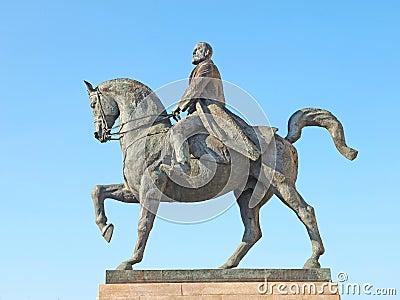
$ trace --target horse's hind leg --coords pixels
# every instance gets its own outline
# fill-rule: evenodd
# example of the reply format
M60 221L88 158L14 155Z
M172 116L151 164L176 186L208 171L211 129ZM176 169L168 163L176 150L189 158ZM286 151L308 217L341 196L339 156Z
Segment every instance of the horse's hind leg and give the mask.
M107 224L107 218L105 214L104 203L105 199L109 198L117 200L122 202L129 203L139 203L130 191L124 184L113 184L109 185L96 185L92 192L92 196L94 207L96 219L96 223L101 231L102 235L107 242L110 242L113 232L114 227L113 224Z
M249 206L249 202L253 193L253 189L248 189L242 193L238 196L237 200L240 210L241 218L245 228L241 243L233 254L221 268L224 269L233 268L237 266L242 259L248 252L255 243L261 238L262 234L259 222L259 211L261 204L251 208ZM263 198L269 198L273 195L267 195ZM263 203L267 202L263 200Z
M273 183L272 188L277 197L295 212L298 217L306 227L312 246L312 256L308 259L303 268L320 268L319 257L325 252L324 248L320 234L318 228L317 222L313 207L307 204L298 192L293 184L289 183L287 179L279 180L280 175L276 175Z

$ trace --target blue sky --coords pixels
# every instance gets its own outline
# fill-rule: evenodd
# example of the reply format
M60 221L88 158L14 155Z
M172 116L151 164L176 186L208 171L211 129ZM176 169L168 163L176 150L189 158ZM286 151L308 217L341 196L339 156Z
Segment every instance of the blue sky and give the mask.
M186 78L192 69L191 56L194 43L207 40L214 48L214 59L224 79L243 88L258 101L273 126L279 127L281 135L285 135L288 117L299 108L320 107L332 111L343 123L349 145L359 150L359 157L351 163L337 152L327 132L323 129L306 128L300 141L295 144L299 154L298 190L315 209L326 250L320 264L332 268L333 280L338 272L347 271L350 282L371 283L378 288L400 288L398 283L399 253L399 217L398 172L400 76L399 1L338 1L203 1L199 2L177 1L84 1L57 2L53 1L10 1L3 3L0 13L0 69L2 132L0 152L1 227L0 300L95 299L98 284L104 282L105 270L114 268L131 254L134 245L139 207L109 201L106 205L108 216L116 227L112 243L106 245L95 224L90 192L94 184L121 183L121 155L118 143L101 144L93 138L93 119L83 79L96 85L111 78L128 77L144 82L154 90L173 81ZM233 207L224 214L210 221L194 225L175 224L158 219L151 234L143 262L136 269L214 268L225 262L241 240L242 227L237 206ZM302 224L276 197L261 209L263 237L239 265L243 268L300 268L311 253L308 237ZM363 296L343 296L343 299L363 299Z

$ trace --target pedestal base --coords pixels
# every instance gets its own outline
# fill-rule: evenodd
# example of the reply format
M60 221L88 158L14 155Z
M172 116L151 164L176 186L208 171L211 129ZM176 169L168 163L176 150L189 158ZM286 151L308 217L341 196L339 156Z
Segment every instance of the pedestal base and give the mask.
M315 299L340 300L337 283L330 282L330 269L296 270L237 269L231 270L172 270L118 271L107 271L106 284L99 284L98 300L176 300L202 299L209 300L251 300L255 299L284 300L310 300Z

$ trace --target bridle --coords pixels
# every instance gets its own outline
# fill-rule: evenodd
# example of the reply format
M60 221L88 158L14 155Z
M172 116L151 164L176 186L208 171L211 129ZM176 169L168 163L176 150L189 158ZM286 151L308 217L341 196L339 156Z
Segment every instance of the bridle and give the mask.
M103 106L101 99L102 93L97 86L96 91L96 103L98 103L100 112L102 127L105 132L105 136L107 141L112 140L120 140L125 133L135 130L148 125L140 125L136 127L123 131L122 130L125 125L131 122L151 117L155 117L157 118L153 121L153 125L159 122L172 117L175 118L175 114L154 115L150 115L139 118L129 120L118 125L114 126L110 128L108 126L105 112ZM118 128L118 132L110 132L113 130ZM98 123L100 121L95 120L95 123ZM165 132L165 130L159 132L161 133Z
M100 114L101 118L100 123L101 121L102 128L105 132L105 133L107 140L111 140L113 139L111 135L110 135L112 128L109 128L107 122L107 117L105 113L101 99L101 95L102 95L101 91L97 88L96 89L96 100L95 105L91 108L94 108L97 103L99 106ZM94 122L96 123L100 122L96 120Z

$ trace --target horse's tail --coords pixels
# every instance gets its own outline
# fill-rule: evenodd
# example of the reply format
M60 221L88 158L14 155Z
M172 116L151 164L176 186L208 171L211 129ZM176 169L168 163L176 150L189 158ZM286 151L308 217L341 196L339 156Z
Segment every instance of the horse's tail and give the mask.
M358 151L349 147L346 145L343 127L339 120L330 112L326 110L315 108L305 108L295 112L290 118L288 122L288 135L284 138L293 144L301 137L301 132L304 127L311 126L317 126L326 128L330 133L335 145L339 152L349 160L353 160L357 157Z

